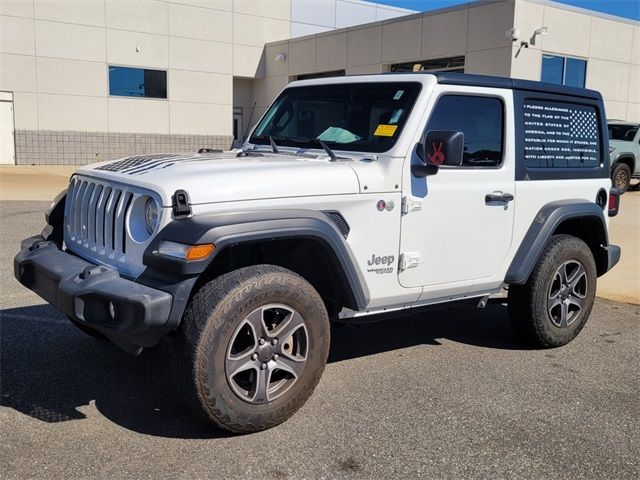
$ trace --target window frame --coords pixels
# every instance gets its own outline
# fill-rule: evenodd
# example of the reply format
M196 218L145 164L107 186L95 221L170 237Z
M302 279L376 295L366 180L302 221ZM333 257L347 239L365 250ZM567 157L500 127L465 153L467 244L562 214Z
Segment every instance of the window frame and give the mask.
M169 82L170 84L169 75L169 70L161 68L148 67L133 65L111 64L107 63L106 75L107 77L107 96L110 98L121 98L136 99L156 101L169 101ZM119 68L124 68L142 70L149 70L165 72L166 96L165 98L159 97L135 96L131 95L115 95L111 93L110 74L110 67Z
M559 54L548 52L542 52L540 75L540 81L542 81L544 64L544 55L557 58L562 59L562 80L560 84L558 84L551 82L544 82L547 83L551 83L555 85L567 86L573 88L586 88L586 83L588 68L588 59L576 56ZM567 62L569 59L583 61L585 66L583 82L581 87L579 87L572 85L567 85L566 82Z
M416 106L419 102L420 98L424 91L424 83L413 80L396 80L389 76L389 80L381 83L389 85L410 85L417 88L414 100L407 112L406 118L403 124L399 126L395 140L390 144L386 150L361 150L348 148L344 148L343 145L349 145L348 143L342 144L335 144L329 140L325 142L333 151L338 151L363 153L367 155L380 155L387 154L397 147L407 124L416 110ZM274 107L290 90L315 86L322 86L322 84L312 84L310 85L302 85L286 86L273 101L251 130L247 138L247 142L252 145L269 145L269 142L256 142L252 141L261 123L267 119L270 114L275 114ZM337 82L333 85L378 85L380 82ZM318 146L308 147L293 146L286 143L281 143L278 147L306 149L322 148Z
M506 154L505 148L506 142L506 123L507 113L504 98L499 95L457 91L443 91L437 96L422 132L421 138L424 138L428 131L428 126L441 99L446 96L469 97L484 98L495 99L499 101L502 107L501 111L502 115L501 136L501 159L499 165L484 166L462 165L458 166L448 165L439 165L438 168L448 170L498 170L504 167Z

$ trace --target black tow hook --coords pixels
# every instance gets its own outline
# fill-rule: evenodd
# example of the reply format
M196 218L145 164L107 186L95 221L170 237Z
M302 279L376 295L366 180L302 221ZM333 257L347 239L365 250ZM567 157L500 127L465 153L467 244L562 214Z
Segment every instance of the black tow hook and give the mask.
M90 265L87 265L79 275L79 278L83 280L89 277L92 273L94 269L99 269L98 267Z
M29 247L29 251L33 251L40 248L43 244L48 243L46 240L42 239L37 239L39 240L35 240L31 246Z

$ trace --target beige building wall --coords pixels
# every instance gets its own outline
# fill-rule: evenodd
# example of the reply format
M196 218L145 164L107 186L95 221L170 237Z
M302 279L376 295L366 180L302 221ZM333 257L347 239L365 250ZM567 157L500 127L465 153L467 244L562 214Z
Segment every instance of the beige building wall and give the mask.
M262 1L142 0L88 0L78 1L2 0L0 4L1 60L0 89L16 92L16 110L36 113L16 118L16 129L45 129L74 130L83 125L87 131L181 134L185 133L231 135L232 76L256 77L265 42L289 37L290 1L271 2L268 9ZM107 64L168 70L168 100L109 97Z
M208 147L229 148L232 139L233 76L251 78L260 74L264 43L289 37L291 1L221 0L0 0L0 90L13 92L18 160L24 163L84 163L134 152L155 145L160 149ZM109 96L108 65L161 69L167 71L167 99L134 98ZM46 145L36 145L41 136L43 142L77 144L77 152L68 147L45 154ZM84 142L86 134L96 141Z
M586 87L600 91L605 99L607 118L640 121L640 23L593 13L583 10L530 0L517 0L515 4L514 27L520 31L521 40L529 41L529 48L520 48L519 44L512 47L511 77L540 80L542 53L579 58L587 61ZM536 36L535 40L531 41L534 31L543 26L548 26L548 35Z
M262 113L282 88L298 75L344 70L346 74L369 74L389 71L392 64L465 55L465 72L541 80L542 52L587 59L586 87L601 91L605 99L608 117L640 121L640 23L616 18L541 0L486 0L459 6L268 44L264 54L264 78L254 81L253 93L258 113ZM543 26L548 26L549 34L531 39L534 31ZM519 29L520 38L514 42L506 33L513 28ZM528 48L519 46L522 41L528 42ZM286 61L276 61L283 56Z

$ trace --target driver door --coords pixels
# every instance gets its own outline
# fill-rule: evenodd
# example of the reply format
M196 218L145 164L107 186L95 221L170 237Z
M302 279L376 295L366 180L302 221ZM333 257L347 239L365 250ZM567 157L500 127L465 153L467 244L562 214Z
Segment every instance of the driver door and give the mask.
M424 121L425 131L461 131L464 135L464 150L462 166L440 166L435 174L417 179L411 172L411 165L421 161L415 148L410 161L405 162L404 181L410 187L405 190L405 213L402 218L401 237L402 269L399 274L399 282L405 287L423 286L422 301L466 294L502 282L506 262L511 245L515 206L513 100L511 90L443 85L437 85L427 110L430 114Z

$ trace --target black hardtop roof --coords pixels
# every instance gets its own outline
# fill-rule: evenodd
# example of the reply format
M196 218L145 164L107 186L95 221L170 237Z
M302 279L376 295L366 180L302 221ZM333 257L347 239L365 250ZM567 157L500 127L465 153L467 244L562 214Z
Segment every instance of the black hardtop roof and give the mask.
M436 72L432 74L437 77L438 83L443 84L500 88L531 91L552 94L575 96L584 98L588 98L601 101L602 97L598 91L534 81L494 76L461 73L443 72Z

